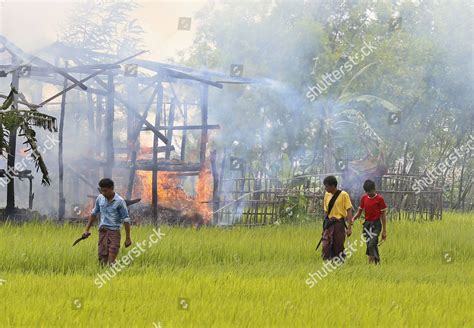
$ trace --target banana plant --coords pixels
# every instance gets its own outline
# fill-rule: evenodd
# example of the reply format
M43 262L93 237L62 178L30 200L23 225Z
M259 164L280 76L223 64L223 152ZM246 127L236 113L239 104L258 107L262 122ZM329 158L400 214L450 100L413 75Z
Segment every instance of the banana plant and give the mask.
M0 107L0 156L7 157L9 152L9 141L10 133L19 130L19 136L25 138L23 143L27 148L26 152L30 153L33 162L37 171L41 171L43 185L50 185L50 179L47 167L41 154L37 142L35 128L41 128L53 132L57 132L56 118L37 111L38 106L29 103L24 96L11 85L11 90L7 96L0 94L0 98L6 99ZM15 103L24 105L29 109L21 110L15 107ZM17 97L18 101L16 103L14 98Z
M377 131L371 125L362 111L353 108L353 103L363 103L370 108L382 108L388 113L401 114L401 109L387 100L370 94L360 94L349 92L353 83L372 67L379 62L372 62L365 66L355 74L343 89L340 94L336 99L336 113L328 117L325 122L328 139L333 134L331 132L339 129L338 125L343 124L347 124L352 125L359 134L359 136L376 147L382 153L386 152L387 147L386 143ZM367 148L368 152L370 153L369 149Z

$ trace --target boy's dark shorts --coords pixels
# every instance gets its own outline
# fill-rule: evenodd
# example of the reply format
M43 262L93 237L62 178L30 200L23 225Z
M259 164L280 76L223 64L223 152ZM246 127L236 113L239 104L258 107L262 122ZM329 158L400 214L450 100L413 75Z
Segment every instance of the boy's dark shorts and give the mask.
M99 232L98 251L99 261L103 263L114 263L115 259L118 254L120 247L120 243L121 237L120 230L111 230L104 228L100 228Z
M366 255L375 257L376 261L380 260L378 249L378 238L381 232L382 228L382 224L380 219L375 221L365 221L363 225L363 234L366 241L367 246Z

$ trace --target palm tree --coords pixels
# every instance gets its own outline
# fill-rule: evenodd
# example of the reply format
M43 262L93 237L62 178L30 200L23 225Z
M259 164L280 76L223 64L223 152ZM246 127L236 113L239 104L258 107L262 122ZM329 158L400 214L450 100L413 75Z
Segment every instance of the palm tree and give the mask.
M14 180L11 178L17 174L14 167L14 162L15 154L11 152L11 136L19 131L19 136L25 139L24 143L37 171L41 171L43 185L50 185L50 177L44 160L38 149L35 129L33 128L38 127L53 132L57 132L56 118L39 112L37 110L39 106L29 103L22 94L17 91L12 85L11 90L7 96L0 94L0 98L5 99L0 108L0 156L13 158L13 161L8 161L6 173L9 181L8 182L10 188L7 189L7 201L6 212L10 212L14 210L15 205L14 196ZM18 108L18 104L24 105L28 109L21 110Z

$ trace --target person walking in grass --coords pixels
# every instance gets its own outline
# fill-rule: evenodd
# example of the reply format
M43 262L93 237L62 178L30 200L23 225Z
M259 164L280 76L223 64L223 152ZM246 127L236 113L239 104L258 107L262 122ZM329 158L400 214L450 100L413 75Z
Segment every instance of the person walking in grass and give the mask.
M359 218L364 211L365 213L365 221L363 224L363 233L367 246L366 255L367 253L369 263L380 264L380 256L378 248L378 238L381 232L382 236L382 240L386 240L387 236L386 227L386 214L387 206L382 196L376 193L376 186L373 180L366 180L363 185L363 189L367 193L361 198L359 208L353 219L353 222Z
M130 220L125 200L119 194L114 191L114 182L110 179L106 178L99 181L99 190L101 194L96 199L94 208L88 220L83 236L88 237L90 234L89 230L100 213L99 231L98 252L99 261L101 265L110 265L114 263L119 251L121 236L120 231L122 223L125 228L126 236L124 246L128 247L132 244L130 230Z
M336 177L332 176L327 176L323 181L326 191L324 198L324 208L325 216L323 225L322 248L322 254L323 260L332 260L337 257L342 261L345 257L344 249L345 235L350 236L352 232L351 230L352 220L352 204L348 193L337 188L338 183Z

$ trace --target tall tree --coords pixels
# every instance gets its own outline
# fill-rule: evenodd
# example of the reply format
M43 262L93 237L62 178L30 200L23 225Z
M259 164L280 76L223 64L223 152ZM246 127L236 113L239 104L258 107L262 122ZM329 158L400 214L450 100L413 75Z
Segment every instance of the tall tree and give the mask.
M114 1L88 0L88 1L77 3L68 15L61 35L59 40L73 47L109 54L115 54L119 56L127 56L141 48L143 44L142 36L144 32L142 28L133 17L133 12L138 6L136 2L132 1Z

